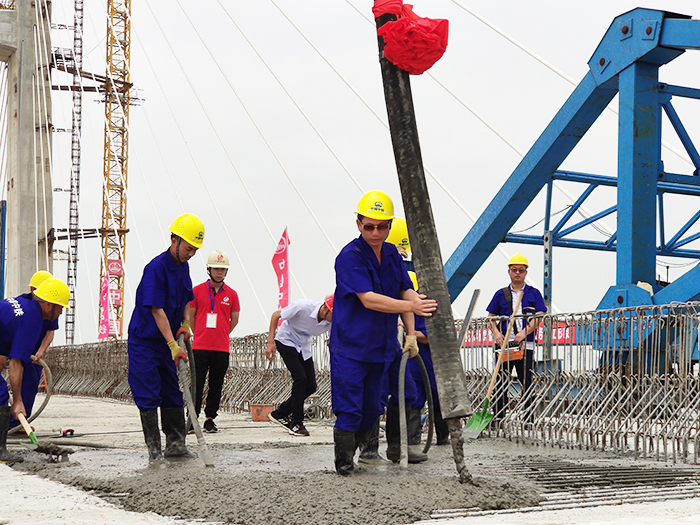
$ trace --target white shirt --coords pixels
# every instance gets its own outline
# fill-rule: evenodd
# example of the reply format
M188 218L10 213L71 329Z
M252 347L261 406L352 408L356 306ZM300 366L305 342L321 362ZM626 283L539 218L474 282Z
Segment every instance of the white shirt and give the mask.
M521 331L522 331L524 326L522 317L515 320L513 329L510 334L509 341L513 341L515 339L515 335ZM524 287L518 291L513 290L511 285L510 288L512 299L512 305L517 304L520 295L524 293ZM534 350L534 342L530 341L529 342L526 337L526 341L525 348L528 350ZM518 311L514 313L517 315L522 315L522 301L518 308Z
M275 339L284 345L294 347L302 355L304 362L312 357L311 346L313 336L322 334L330 329L331 324L326 320L318 321L318 314L323 303L306 299L299 299L281 310L281 317L283 321L276 334Z

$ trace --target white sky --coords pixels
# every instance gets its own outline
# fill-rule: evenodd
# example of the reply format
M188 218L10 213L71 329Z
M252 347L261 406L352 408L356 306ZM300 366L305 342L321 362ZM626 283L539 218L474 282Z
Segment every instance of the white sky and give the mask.
M382 189L394 199L398 215L403 215L386 114L374 29L370 0L219 0L145 0L133 3L131 76L145 102L131 108L129 173L126 302L127 320L144 265L167 247L168 225L182 212L196 213L205 221L205 246L190 264L194 284L205 281L205 257L214 248L226 250L233 262L226 282L239 292L242 308L236 336L265 331L277 303L276 281L270 260L285 226L291 239L292 298L321 298L334 289L333 261L338 250L357 235L353 213L363 190ZM428 73L411 77L424 164L474 217L478 217L519 162L520 156L465 108L464 103L488 121L524 154L575 88L460 7L467 6L577 81L585 75L589 59L614 17L638 6L634 1L615 0L579 2L537 1L413 0L417 15L450 20L450 39L446 54ZM554 251L554 302L563 312L593 309L615 279L615 255L559 249ZM81 176L80 227L100 227L104 107L92 93L83 97L83 156ZM606 111L561 168L610 175L616 174L617 116ZM76 343L96 340L100 246L97 238L79 243ZM443 257L446 261L472 224L461 208L428 176L429 189ZM84 70L105 73L106 1L85 1ZM504 257L496 251L454 304L457 314L464 314L474 288L483 289L477 313L482 315L493 292L507 282ZM699 53L688 52L660 70L663 82L699 88ZM54 138L54 188L70 187L70 133L55 133ZM643 7L669 10L700 18L700 4L690 0L648 0ZM70 129L71 95L53 92L53 124ZM692 137L699 137L698 101L673 100ZM542 247L504 245L509 254L521 251L531 260L531 278L541 287ZM682 225L699 207L682 200L667 204L667 227ZM512 231L527 229L543 218L545 201L541 193ZM68 227L68 193L54 193L54 227ZM53 23L73 25L72 1L53 3ZM615 192L598 190L588 206L597 212L615 203ZM667 171L691 174L690 165L664 150ZM72 47L72 31L53 30L53 47ZM70 84L70 76L54 72L53 83ZM559 193L552 210L562 210L569 202ZM54 273L65 278L66 262L55 262ZM689 269L671 267L672 280ZM680 148L672 132L663 137ZM571 186L570 191L578 196L584 186ZM688 264L689 260L671 259L671 265ZM589 228L589 238L603 238ZM615 229L614 218L607 218L608 227ZM665 262L656 270L665 276ZM438 79L462 102L437 83ZM530 233L542 234L541 224Z

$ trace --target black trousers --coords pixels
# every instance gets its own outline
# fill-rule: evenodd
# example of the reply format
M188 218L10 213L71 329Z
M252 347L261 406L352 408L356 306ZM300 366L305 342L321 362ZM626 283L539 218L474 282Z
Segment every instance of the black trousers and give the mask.
M289 399L280 404L277 410L283 417L291 415L290 424L292 426L303 422L304 416L304 400L316 391L317 387L314 363L312 358L304 361L302 355L293 347L287 346L276 340L275 342L277 350L282 358L292 377L293 382L291 395Z
M522 386L521 399L525 397L526 392L532 381L532 373L534 357L534 350L525 350L525 354L523 359L510 361L503 360L495 388L502 389L504 384L509 385L511 378L512 370L514 369ZM499 417L504 417L505 413L504 408L508 401L507 388L502 397L495 400L495 409L494 414ZM524 404L521 408L528 408ZM496 358L498 357L498 353L496 353Z
M229 365L229 353L227 352L208 350L193 350L195 360L196 374L196 391L195 408L198 417L200 413L203 399L204 384L208 374L208 392L205 409L205 416L209 418L216 418L220 404L222 389L225 375Z

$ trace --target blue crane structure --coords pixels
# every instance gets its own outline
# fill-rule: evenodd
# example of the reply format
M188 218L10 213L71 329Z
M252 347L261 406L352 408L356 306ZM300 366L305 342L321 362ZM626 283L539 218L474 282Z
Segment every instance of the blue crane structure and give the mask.
M659 68L691 49L700 49L700 20L692 20L689 16L656 10L637 8L615 18L588 63L589 71L508 179L445 264L448 288L453 301L501 241L541 245L545 247L544 298L552 298L551 248L559 246L616 252L616 284L610 287L598 305L602 309L691 301L700 298L700 265L662 289L656 285L655 262L658 255L700 259L700 252L686 246L700 237L700 233L687 234L700 217L699 210L676 232L667 239L664 224L664 194L700 195L700 157L672 104L672 97L700 98L700 89L663 84L659 82ZM618 177L559 171L560 165L619 92ZM694 166L692 175L666 173L661 156L661 112L666 114ZM508 233L510 229L545 185L547 190L543 236ZM577 182L588 185L579 198L556 224L551 223L552 186L556 180ZM567 225L596 187L617 187L617 204L575 224ZM573 234L600 219L617 212L617 230L604 241L575 239ZM653 293L636 285L639 281L653 284ZM657 246L657 209L659 225Z

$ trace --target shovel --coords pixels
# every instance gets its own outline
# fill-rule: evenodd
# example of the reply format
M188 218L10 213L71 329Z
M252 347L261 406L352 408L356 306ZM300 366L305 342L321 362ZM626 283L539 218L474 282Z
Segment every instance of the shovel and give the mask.
M184 361L180 358L178 369L179 377L182 384L189 415L189 419L192 424L200 449L200 453L206 467L214 467L214 463L197 418L191 389L188 384L187 371L187 366ZM181 335L178 340L180 347L192 356L189 340L186 345L183 334Z
M25 432L29 438L32 444L23 443L23 446L30 450L36 450L38 447L38 441L34 433L23 414L18 414L17 418L22 426Z
M465 437L472 439L476 439L493 418L493 414L487 413L489 403L503 359L515 319L515 314L519 309L524 294L524 290L520 295L511 315L505 336L504 336L498 358L485 399L482 411L475 413L465 427Z
M28 449L36 452L50 455L53 461L60 459L61 462L67 461L70 454L74 453L73 448L62 447L49 442L45 442L39 443L35 435L23 414L19 414L17 418L28 436L31 442L30 444L22 443L23 446Z

